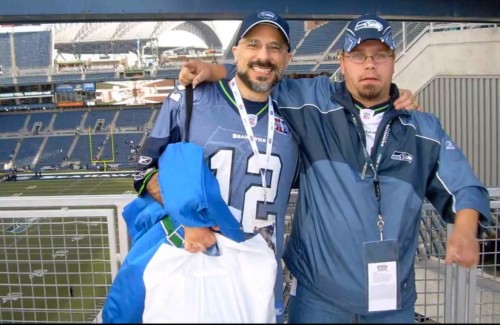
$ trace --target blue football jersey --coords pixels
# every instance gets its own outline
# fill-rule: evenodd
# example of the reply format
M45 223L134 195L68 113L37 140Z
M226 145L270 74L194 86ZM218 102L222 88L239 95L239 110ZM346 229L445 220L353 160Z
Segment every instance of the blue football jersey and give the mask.
M284 245L284 236L285 218L291 187L295 178L298 161L298 148L285 122L275 109L272 152L266 166L259 165L259 158L254 155L240 116L235 106L231 91L225 80L215 83L202 83L194 89L193 110L190 124L189 141L203 148L206 162L218 181L222 197L228 205L246 233L261 233L275 252L279 267L275 293L278 303L283 298L283 273L281 267L281 258ZM157 167L158 159L169 143L180 141L180 135L184 133L185 117L184 89L176 89L165 101L155 121L155 125L142 149L137 170L144 171ZM266 106L267 102L258 104L263 107L246 107L260 155L265 156L269 116ZM266 192L264 190L260 172L260 167L266 167ZM136 177L142 177L139 172Z
M194 102L188 141L196 144L203 148L207 164L218 180L222 196L238 217L245 232L252 233L256 229L276 222L281 223L284 219L291 187L295 176L297 164L297 147L284 120L276 113L274 117L275 125L272 153L267 165L266 180L267 188L265 198L259 167L259 158L254 156L239 114L233 104L229 89L223 81L219 83L206 83L198 86L194 92ZM159 156L169 142L177 142L185 124L184 99L184 90L176 90L166 100L156 120L155 125L143 149L141 160L155 162ZM249 114L254 124L252 127L260 154L265 155L268 126L268 109L258 114Z

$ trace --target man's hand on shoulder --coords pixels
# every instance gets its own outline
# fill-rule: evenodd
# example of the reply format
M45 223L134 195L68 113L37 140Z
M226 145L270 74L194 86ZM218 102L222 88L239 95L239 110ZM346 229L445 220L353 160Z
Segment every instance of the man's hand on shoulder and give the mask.
M209 81L217 81L226 77L226 71L223 65L211 63L197 59L193 59L195 60L190 60L183 64L182 68L179 74L179 81L182 85L186 86L192 84L194 89L200 82Z
M397 109L404 109L421 111L423 110L418 103L410 90L404 89L399 89L400 95L400 96L394 103L394 107Z

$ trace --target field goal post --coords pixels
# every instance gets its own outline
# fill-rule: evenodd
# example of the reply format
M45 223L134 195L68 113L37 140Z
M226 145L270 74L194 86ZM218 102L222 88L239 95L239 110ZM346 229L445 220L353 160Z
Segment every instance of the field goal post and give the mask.
M111 124L110 126L109 137L111 144L111 153L112 155L111 160L106 160L94 159L93 150L92 133L92 129L93 128L89 127L89 148L90 160L92 164L102 163L103 165L103 170L107 172L107 164L110 163L114 163L115 161L115 157L114 136L114 128ZM104 146L108 143L104 144L103 143L103 148L100 149L104 151Z

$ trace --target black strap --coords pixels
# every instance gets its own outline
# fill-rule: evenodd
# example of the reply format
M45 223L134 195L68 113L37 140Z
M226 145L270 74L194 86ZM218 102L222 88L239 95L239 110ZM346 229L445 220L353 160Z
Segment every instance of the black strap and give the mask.
M188 141L189 137L190 124L193 107L193 89L192 85L189 85L185 87L185 99L186 113L185 128L183 136L182 141Z

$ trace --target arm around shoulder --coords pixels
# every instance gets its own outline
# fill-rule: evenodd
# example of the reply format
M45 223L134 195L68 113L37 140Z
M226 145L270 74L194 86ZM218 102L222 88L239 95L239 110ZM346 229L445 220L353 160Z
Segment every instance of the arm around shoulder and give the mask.
M190 60L184 64L179 74L179 82L185 86L191 84L195 87L202 82L207 81L211 82L220 80L225 78L227 74L226 69L223 65L212 63L207 62L200 60Z

